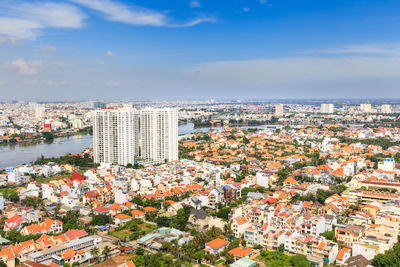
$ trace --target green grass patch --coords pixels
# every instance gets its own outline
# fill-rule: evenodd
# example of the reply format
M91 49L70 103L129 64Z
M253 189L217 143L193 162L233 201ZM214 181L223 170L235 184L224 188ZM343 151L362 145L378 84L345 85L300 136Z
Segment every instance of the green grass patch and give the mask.
M216 261L215 264L216 265L222 264L222 263L226 261L224 259L220 259Z
M130 236L133 233L128 229L124 229L119 231L114 231L109 234L119 239L123 240Z

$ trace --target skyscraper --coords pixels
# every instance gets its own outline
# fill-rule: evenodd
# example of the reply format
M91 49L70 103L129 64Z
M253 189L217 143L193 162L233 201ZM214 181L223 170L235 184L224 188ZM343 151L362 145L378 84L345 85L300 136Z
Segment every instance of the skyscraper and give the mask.
M106 108L94 111L93 143L94 159L95 163L110 163L123 165L132 164L134 163L135 156L139 154L138 138L139 128L139 114L136 109L128 108L120 109Z
M360 104L360 108L361 112L367 113L371 113L372 111L372 109L371 104L367 103L363 103L365 104Z
M284 109L283 104L276 104L275 107L275 117L283 117L284 111Z
M381 107L381 112L384 113L390 113L392 112L391 105L387 104L383 104Z
M325 113L330 114L334 112L334 105L332 104L321 104L321 108L320 109L321 113Z
M159 162L178 160L178 113L176 109L168 108L147 108L140 111L140 123L141 145L141 158L152 161Z

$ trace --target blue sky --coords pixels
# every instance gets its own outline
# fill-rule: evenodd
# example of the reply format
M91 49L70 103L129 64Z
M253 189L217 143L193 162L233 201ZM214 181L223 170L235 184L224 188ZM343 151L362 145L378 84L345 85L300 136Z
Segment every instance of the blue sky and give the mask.
M0 0L0 99L52 100L117 99L144 99L275 98L400 98L400 1L392 0L202 0L195 1L179 0L130 0L75 0L55 1Z

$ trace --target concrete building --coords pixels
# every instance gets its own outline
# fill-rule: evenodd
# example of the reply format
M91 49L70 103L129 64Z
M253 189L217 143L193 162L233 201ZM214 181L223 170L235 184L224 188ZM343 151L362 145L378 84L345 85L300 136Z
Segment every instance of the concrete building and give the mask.
M387 113L385 114L389 113L392 113L391 105L387 104L383 104L381 107L381 112L383 113Z
M284 111L284 109L283 104L276 104L275 107L275 117L283 117Z
M178 113L176 109L168 108L146 108L140 112L140 123L141 145L141 157L144 159L156 162L164 162L165 160L170 161L178 160Z
M95 163L108 163L126 165L130 163L134 164L135 155L136 157L139 152L138 140L139 128L139 121L138 123L139 114L136 110L131 108L117 109L105 109L96 110L94 114L93 142L94 158Z
M371 104L367 103L363 103L365 104L360 104L360 111L364 113L370 113L372 112L372 108Z
M325 113L330 114L334 113L334 105L332 104L321 104L321 110L320 108L321 113Z

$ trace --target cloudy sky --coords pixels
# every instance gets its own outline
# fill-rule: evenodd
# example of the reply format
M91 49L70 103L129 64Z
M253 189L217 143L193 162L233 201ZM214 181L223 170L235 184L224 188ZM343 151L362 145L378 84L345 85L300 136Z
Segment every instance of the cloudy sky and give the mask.
M307 98L400 98L400 0L189 0L68 0L62 1L0 0L0 100L18 99L25 100L77 100L98 99L113 100L126 99L133 100L158 99Z

